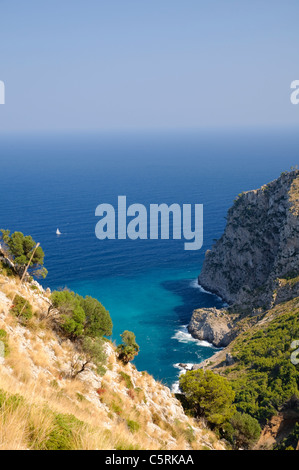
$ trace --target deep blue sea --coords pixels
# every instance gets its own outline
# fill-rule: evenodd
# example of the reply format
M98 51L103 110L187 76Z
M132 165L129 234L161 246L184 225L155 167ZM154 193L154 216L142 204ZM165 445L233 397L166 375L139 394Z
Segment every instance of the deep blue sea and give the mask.
M134 363L141 370L146 370L164 383L171 385L177 380L179 374L178 363L196 363L210 356L216 351L208 344L193 340L185 329L194 308L206 306L221 306L221 300L201 290L195 281L201 269L205 251L224 232L226 212L239 192L256 188L274 179L299 161L299 133L295 131L276 130L163 132L50 135L0 135L0 226L32 235L35 240L40 242L46 254L45 264L50 274L43 283L52 289L67 287L83 295L97 297L110 312L114 324L113 341L120 342L120 333L126 329L134 331L141 350ZM199 251L184 251L184 240L98 240L95 235L95 209L99 203L110 203L116 207L118 195L126 195L128 204L141 203L147 207L152 203L204 204L204 247ZM55 236L57 227L63 232L61 236Z

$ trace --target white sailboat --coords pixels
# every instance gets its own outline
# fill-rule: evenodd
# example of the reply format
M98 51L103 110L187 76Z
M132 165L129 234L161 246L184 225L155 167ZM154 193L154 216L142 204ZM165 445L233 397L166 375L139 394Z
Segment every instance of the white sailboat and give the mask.
M60 228L57 228L56 233L56 235L61 235L61 233L59 229Z

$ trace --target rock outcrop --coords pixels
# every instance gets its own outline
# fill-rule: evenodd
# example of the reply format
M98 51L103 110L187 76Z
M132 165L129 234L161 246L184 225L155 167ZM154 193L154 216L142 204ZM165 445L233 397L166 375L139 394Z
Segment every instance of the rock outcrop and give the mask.
M248 327L250 322L244 322L244 316L249 316L253 319L269 308L299 296L299 170L293 170L289 173L284 173L276 180L259 189L246 192L239 195L228 212L227 223L224 234L211 249L207 251L201 274L198 279L199 284L204 288L216 294L229 304L228 310L200 309L194 311L188 328L190 333L196 338L210 342L217 347L225 347L241 332ZM232 312L237 313L234 317Z
M217 294L228 303L251 309L256 308L268 308L279 302L289 300L299 295L299 170L293 170L289 173L284 173L276 180L258 189L240 194L228 212L227 223L224 234L206 254L202 270L198 280L202 287Z
M207 341L217 347L226 347L233 338L232 330L234 326L233 317L227 313L227 311L223 309L220 310L215 308L202 308L194 311L190 322L188 328L190 334L197 339Z

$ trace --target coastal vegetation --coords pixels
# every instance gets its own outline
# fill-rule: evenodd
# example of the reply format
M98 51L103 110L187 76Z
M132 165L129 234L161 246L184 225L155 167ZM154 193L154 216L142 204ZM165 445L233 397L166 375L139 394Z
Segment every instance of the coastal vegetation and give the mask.
M188 371L180 377L180 388L184 395L181 399L186 411L198 418L200 417L206 419L209 424L220 436L225 438L235 448L244 448L249 449L255 444L259 437L261 432L261 428L257 420L248 414L236 411L235 393L233 389L232 385L228 379L209 370L199 369Z
M113 325L109 313L99 301L88 296L84 297L68 290L54 291L46 290L29 276L22 278L22 272L18 273L12 255L4 254L2 245L0 267L0 336L2 361L0 371L0 449L43 450L109 449L117 450L158 449L160 450L224 449L224 444L202 423L186 415L180 403L163 384L156 381L148 373L139 371L130 363L139 351L134 332L126 330L121 335L122 343L117 347L110 339Z
M231 344L231 353L234 359L234 364L225 370L226 376L230 381L235 392L235 403L239 411L245 412L256 418L263 426L272 415L277 413L281 406L295 395L299 397L299 368L291 362L291 344L294 338L299 338L299 299L295 298L291 301L278 305L266 314L262 323L242 334Z
M290 301L281 303L258 317L260 321L239 334L226 349L226 354L230 354L231 364L227 364L224 352L220 351L218 360L208 361L206 370L187 371L181 378L180 386L186 398L182 402L186 410L196 416L204 417L219 434L237 447L250 448L255 444L261 432L271 418L278 415L285 407L291 410L293 425L289 437L285 437L282 444L276 444L276 448L296 448L297 442L298 426L295 420L299 421L299 373L298 364L291 361L292 345L294 338L299 338L299 300L298 296ZM224 420L216 421L219 411ZM234 408L237 413L232 413Z
M31 236L26 236L21 232L15 232L11 234L9 230L1 229L0 231L1 251L11 262L11 266L21 278L28 267L28 271L32 276L45 278L47 275L47 269L43 266L44 262L44 250L35 242Z
M118 356L118 358L125 364L133 360L138 353L139 351L139 346L136 342L135 334L134 333L127 330L126 330L121 334L122 342L117 348Z
M282 437L272 438L270 443L272 448L294 450L298 443L299 401L299 377L298 360L292 361L293 341L299 337L299 298L297 297L289 301L281 303L259 316L256 324L248 327L233 340L228 347L215 355L212 362L208 360L206 365L207 369L199 373L197 383L193 384L192 375L199 371L186 372L181 381L181 387L188 399L186 409L190 403L189 397L191 394L191 403L195 401L194 412L202 414L209 422L211 410L217 412L217 402L216 398L227 387L234 392L226 403L235 408L236 413L216 427L220 435L229 441L234 447L250 448L256 444L262 430L266 435L267 425L274 416L279 424L277 428L277 434L281 430ZM211 397L205 410L207 392L206 385L206 377L211 377L215 387L215 395ZM231 358L227 364L227 354ZM225 380L224 385L219 379Z
M83 297L66 289L65 290L52 292L51 297L51 304L48 310L48 314L59 312L60 326L64 333L72 339L82 336L87 336L93 338L112 335L112 329L113 325L109 313L99 301L89 296Z
M229 300L230 306L224 311L211 308L193 313L194 333L198 338L226 348L215 353L212 361L208 360L181 375L179 402L161 384L157 384L146 372L139 373L131 363L140 351L134 332L126 330L120 335L122 342L117 346L111 343L112 321L109 313L98 300L88 296L83 297L66 289L47 293L29 278L23 281L23 274L29 264L31 274L43 266L43 251L35 257L38 248L33 239L18 232L11 235L9 231L2 230L2 255L1 275L5 276L4 307L8 321L0 322L0 340L4 344L5 360L23 384L30 380L24 371L30 368L23 359L20 367L11 337L15 333L9 322L16 322L25 337L41 330L49 336L62 357L55 353L55 373L51 378L51 388L57 390L57 398L64 396L64 388L75 386L76 406L84 407L86 402L95 402L109 423L104 432L114 449L134 449L145 448L144 443L150 433L159 433L157 448L166 448L165 435L177 445L189 449L198 447L197 426L212 430L217 443L225 441L232 449L266 448L290 450L298 448L299 398L299 373L297 361L292 360L293 340L299 340L298 228L298 187L299 175L297 169L258 190L241 194L229 213L228 226L223 237L207 255L201 279L206 281L205 285ZM77 413L55 408L46 413L40 409L43 421L52 423L41 440L31 442L31 435L39 435L40 431L34 431L26 437L25 448L64 449L83 448L82 436L89 435L95 427L97 436L100 432L98 424ZM13 403L14 412L28 406L24 394L16 395L12 387L3 388L2 403ZM27 360L33 362L35 367L51 369L52 361L44 350L38 356L30 344ZM116 442L110 433L111 423L115 421L122 426L122 437ZM264 242L260 235L262 221L267 230ZM273 244L273 258L266 247L270 239ZM43 307L35 302L39 295L43 295ZM6 289L17 278L13 293ZM229 265L237 259L241 265L234 269ZM86 392L86 380L90 380L92 391ZM278 231L271 230L276 223L280 226ZM32 425L26 422L25 429L33 429ZM97 449L104 446L97 441ZM10 421L5 414L3 421ZM217 290L222 284L222 292Z
M13 303L11 307L11 313L20 319L21 321L25 322L30 319L31 319L33 315L32 308L31 304L26 299L19 295L16 295L14 298Z
M218 428L231 418L235 411L233 404L235 394L232 389L226 378L209 371L198 370L188 371L180 377L180 388L184 394L185 400L189 408L196 417L204 416L210 424Z
M298 434L299 412L299 388L298 349L294 351L299 343L299 246L298 238L299 224L299 170L292 167L290 172L285 172L277 179L257 189L240 194L228 212L226 228L222 236L207 253L199 279L201 286L219 295L230 304L225 311L211 308L194 310L188 329L195 338L212 342L216 346L224 346L225 349L215 354L212 361L207 360L199 366L205 371L200 373L195 387L191 380L190 371L181 380L181 386L187 397L196 401L195 412L203 415L211 422L209 406L214 407L212 398L205 410L206 379L211 372L224 379L233 392L231 404L237 411L217 428L235 447L281 448L294 449L299 448ZM202 387L200 396L196 387ZM222 384L216 395L221 394Z

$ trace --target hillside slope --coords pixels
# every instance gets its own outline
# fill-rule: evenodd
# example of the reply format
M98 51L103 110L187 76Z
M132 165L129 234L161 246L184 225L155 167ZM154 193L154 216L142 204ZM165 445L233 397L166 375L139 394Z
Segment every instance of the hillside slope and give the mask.
M204 424L195 421L185 415L182 407L167 387L156 381L145 372L140 372L130 363L125 365L117 360L116 347L107 340L105 347L107 358L105 369L100 375L93 369L92 365L74 379L70 377L73 364L80 359L74 343L59 336L52 328L51 321L47 316L50 292L45 290L35 282L21 284L17 277L7 275L6 269L0 269L0 338L5 348L5 356L0 365L0 449L181 449L224 449L223 445ZM32 318L24 323L11 313L11 300L17 293L32 304L34 314Z

